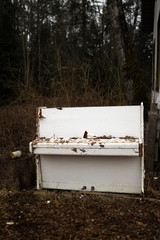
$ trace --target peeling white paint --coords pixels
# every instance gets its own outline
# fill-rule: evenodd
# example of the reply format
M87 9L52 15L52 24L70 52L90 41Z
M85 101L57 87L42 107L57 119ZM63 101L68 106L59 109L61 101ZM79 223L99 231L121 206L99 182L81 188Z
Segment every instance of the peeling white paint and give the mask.
M118 192L123 193L139 193L144 192L144 153L143 144L144 140L143 131L143 103L139 106L98 107L68 108L54 109L41 108L37 124L39 136L30 144L30 151L37 155L37 189L42 188L78 190L82 190L84 186L86 191Z

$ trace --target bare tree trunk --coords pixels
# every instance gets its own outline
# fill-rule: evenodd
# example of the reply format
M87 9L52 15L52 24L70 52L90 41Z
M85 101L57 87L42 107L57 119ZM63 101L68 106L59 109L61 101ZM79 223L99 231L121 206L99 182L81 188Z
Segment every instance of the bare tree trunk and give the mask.
M26 66L27 64L26 75L27 78L26 81L27 88L29 86L30 78L30 63L29 50L27 50L27 55L26 64L27 62Z
M32 75L31 72L31 67L30 50L30 46L31 38L30 40L31 35L31 31L30 31L32 23L31 14L33 14L32 11L32 0L29 1L31 2L28 2L28 5L25 6L24 4L24 7L22 3L21 8L22 8L21 17L21 27L20 25L22 38L23 53L24 71L24 82L26 87L29 87ZM27 18L23 15L25 13L23 12L26 6L28 9L28 14ZM26 22L27 19L27 23Z
M118 58L119 66L121 70L122 68L122 67L126 61L126 55L124 49L124 40L123 38L121 29L120 24L119 18L120 18L119 8L118 7L117 0L108 0L108 7L110 19L110 23L112 28L113 33L114 33L113 37L116 44L115 45Z
M87 19L86 12L86 7L87 1L86 0L82 0L82 30L83 44L83 48L85 52L86 50L86 29L87 23L86 20L87 22L86 17Z
M117 53L119 69L121 84L124 89L126 97L128 103L131 103L132 99L133 84L133 80L129 78L126 77L126 74L124 68L125 63L126 65L127 60L131 58L132 56L131 42L129 38L129 34L127 24L126 22L122 4L122 0L108 0L108 9L109 13L111 30L113 37L114 41L115 49Z
M138 15L139 11L138 11L140 7L140 1L138 0L136 0L135 4L136 4L134 15L133 30L134 28L133 37L134 38L135 38L136 28L138 17Z
M27 66L26 61L26 46L25 41L23 35L22 38L22 42L23 52L23 56L24 70L24 84L27 85L26 81L27 83L26 78L27 80L26 74L27 70L26 72L26 64Z
M40 24L41 26L40 17L40 4L39 0L37 2L37 29L38 45L38 81L40 85L41 83L41 47L40 32L40 26L41 28Z

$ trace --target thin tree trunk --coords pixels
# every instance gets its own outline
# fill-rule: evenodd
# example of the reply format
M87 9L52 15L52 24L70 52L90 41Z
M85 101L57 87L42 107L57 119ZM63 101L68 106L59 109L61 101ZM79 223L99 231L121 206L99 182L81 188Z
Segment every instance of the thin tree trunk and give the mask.
M136 4L134 16L133 29L133 38L135 38L136 28L138 17L139 10L138 12L140 5L140 1L138 0L136 0L136 3L134 4Z
M26 47L24 38L22 35L22 42L23 52L23 56L24 70L24 84L27 85L27 80L26 82L27 77L26 74L27 76L26 65Z
M126 72L125 74L124 66L127 62L127 60L131 58L132 54L131 43L129 39L129 34L127 25L123 9L122 0L108 0L108 8L110 20L111 31L113 36L115 49L117 53L118 63L120 76L122 87L124 87L124 89L127 101L129 103L132 101L133 81L132 79L126 77Z
M82 0L82 30L83 44L83 48L85 53L86 47L86 27L87 29L86 25L87 27L87 22L85 21L87 21L86 17L87 19L86 12L86 7L87 1L86 0Z
M39 14L40 9L40 5L39 0L38 0L37 5L38 3L37 8L37 28L38 42L38 81L40 85L41 83L41 47L40 32L40 24L41 26L40 17L40 12Z

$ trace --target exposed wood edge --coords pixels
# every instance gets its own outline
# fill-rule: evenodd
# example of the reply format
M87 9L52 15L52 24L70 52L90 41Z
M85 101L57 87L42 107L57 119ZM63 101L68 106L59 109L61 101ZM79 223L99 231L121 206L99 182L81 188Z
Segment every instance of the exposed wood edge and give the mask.
M143 144L141 142L139 145L139 157L142 157L143 155Z

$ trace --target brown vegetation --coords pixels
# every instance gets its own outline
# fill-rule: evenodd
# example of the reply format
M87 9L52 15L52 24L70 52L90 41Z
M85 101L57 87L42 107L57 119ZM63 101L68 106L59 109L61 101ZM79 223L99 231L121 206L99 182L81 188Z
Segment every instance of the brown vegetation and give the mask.
M51 94L51 90L47 97L41 94L40 89L36 90L33 88L27 88L23 86L17 87L17 91L19 91L19 97L8 105L0 108L0 139L1 143L0 148L0 158L2 159L10 157L10 152L17 150L21 150L24 155L28 154L28 150L29 142L35 138L36 132L36 108L40 106L54 107L81 106L94 106L119 105L126 102L118 100L123 97L119 95L116 88L111 91L109 91L104 94L98 85L94 87L87 85L84 89L83 80L78 90L73 89L68 87L64 88L59 86L54 86L54 90L57 88L57 96Z

